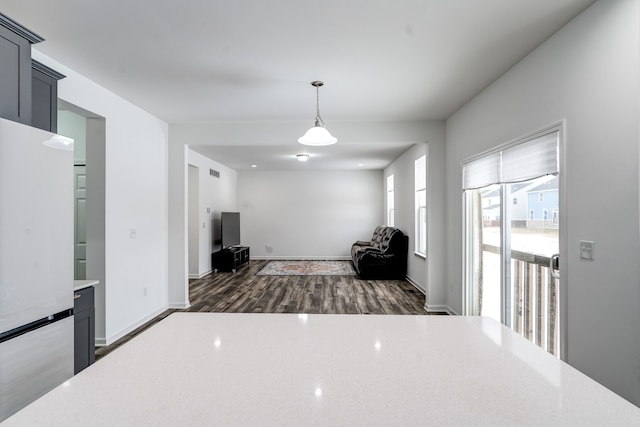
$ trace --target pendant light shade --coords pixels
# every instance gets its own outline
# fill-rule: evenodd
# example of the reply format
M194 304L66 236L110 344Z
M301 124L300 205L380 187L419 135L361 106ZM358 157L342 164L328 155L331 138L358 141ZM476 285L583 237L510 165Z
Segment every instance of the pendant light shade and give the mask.
M324 83L320 81L311 82L312 86L316 87L317 103L316 102L317 110L314 127L310 128L303 136L298 139L298 142L304 145L315 146L322 146L331 145L337 142L337 138L333 137L325 127L319 112L319 87L323 86Z
M329 145L333 144L337 142L337 138L333 137L324 127L320 125L316 125L308 130L303 136L298 139L299 143L310 146L320 146Z

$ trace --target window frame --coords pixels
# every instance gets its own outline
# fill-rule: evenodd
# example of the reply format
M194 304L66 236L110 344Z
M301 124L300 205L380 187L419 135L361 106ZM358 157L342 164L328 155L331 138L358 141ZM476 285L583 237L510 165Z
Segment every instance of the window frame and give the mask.
M414 206L415 222L414 251L415 255L426 258L428 242L427 241L428 216L427 203L427 179L426 175L427 159L427 155L425 154L414 161L414 187L415 193Z
M395 223L395 205L394 174L391 174L386 177L387 197L387 219L386 217L387 226L393 227Z

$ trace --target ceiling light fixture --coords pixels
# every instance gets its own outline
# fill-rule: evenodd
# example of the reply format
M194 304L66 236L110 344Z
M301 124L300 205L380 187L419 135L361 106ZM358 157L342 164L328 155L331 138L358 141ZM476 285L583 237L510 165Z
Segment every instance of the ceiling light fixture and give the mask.
M297 154L296 156L299 162L306 162L309 158L310 156L307 154Z
M314 81L310 84L316 88L317 110L314 127L310 128L303 136L298 139L298 142L304 145L315 146L322 146L331 145L337 142L337 138L333 137L324 126L324 122L321 117L319 111L319 88L325 84L321 81Z

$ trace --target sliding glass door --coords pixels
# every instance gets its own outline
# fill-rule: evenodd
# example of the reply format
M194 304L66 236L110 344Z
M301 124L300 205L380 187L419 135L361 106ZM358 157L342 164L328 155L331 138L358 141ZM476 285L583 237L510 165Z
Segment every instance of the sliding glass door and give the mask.
M555 355L559 355L559 231L560 227L558 131L554 131L474 160L464 165L464 190L466 314L492 317Z
M501 235L502 229L500 225L501 201L501 185L490 185L482 188L465 191L466 220L467 226L466 246L467 252L467 279L468 303L467 314L491 317L498 321L502 321L501 285L501 277L502 263L500 255L501 247Z

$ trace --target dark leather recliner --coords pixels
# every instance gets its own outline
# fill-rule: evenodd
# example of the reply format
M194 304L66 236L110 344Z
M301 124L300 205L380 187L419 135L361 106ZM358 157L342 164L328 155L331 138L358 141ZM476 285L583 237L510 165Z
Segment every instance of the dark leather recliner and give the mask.
M405 279L407 268L408 238L400 230L394 227L382 226L378 226L374 231L373 235L370 241L358 241L353 244L351 250L351 255L354 266L359 277L365 279Z

